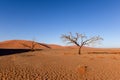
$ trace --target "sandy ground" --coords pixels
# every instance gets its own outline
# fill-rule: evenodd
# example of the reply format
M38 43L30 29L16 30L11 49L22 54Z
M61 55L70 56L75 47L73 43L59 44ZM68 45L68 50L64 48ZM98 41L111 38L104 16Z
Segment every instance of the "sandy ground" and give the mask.
M76 51L69 49L71 50L63 50L63 51L58 49L54 50L50 49L50 50L37 51L33 52L28 52L20 54L17 54L5 56L1 56L0 59L0 80L119 80L120 78L120 54L87 54L77 55Z

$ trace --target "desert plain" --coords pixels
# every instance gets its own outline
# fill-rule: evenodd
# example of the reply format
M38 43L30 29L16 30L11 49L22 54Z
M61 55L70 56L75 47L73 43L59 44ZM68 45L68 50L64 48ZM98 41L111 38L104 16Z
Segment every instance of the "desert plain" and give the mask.
M0 58L0 80L119 80L120 78L120 49L118 48L97 48L83 47L81 55L78 54L78 48L75 46L62 46L50 44L37 44L36 47L36 49L40 49L40 50L17 53L6 55L1 55ZM0 49L29 49L29 47L27 47L31 45L31 41L19 40L12 40L8 41L0 42ZM23 43L27 45L29 45L28 46L22 45ZM0 54L4 54L2 53L0 53Z

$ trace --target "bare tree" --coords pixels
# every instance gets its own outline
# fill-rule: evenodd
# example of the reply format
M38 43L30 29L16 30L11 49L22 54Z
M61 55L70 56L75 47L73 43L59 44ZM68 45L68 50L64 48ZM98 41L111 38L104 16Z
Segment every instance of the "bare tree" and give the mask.
M36 39L32 39L30 42L30 44L22 43L21 44L26 47L30 49L30 51L35 51L39 49L35 47L38 45L38 47L41 46L51 49L51 47L46 44L43 43L39 43L34 40ZM39 50L41 50L40 48Z
M79 51L78 54L81 54L81 50L83 46L93 44L97 42L98 41L102 40L104 39L99 36L95 36L88 38L87 37L85 34L81 34L77 33L74 35L70 32L68 35L64 34L60 37L66 42L74 44L78 46L79 47Z
M36 40L31 40L33 41L29 41L32 43L30 45L23 43L22 44L23 46L28 47L31 51L35 51L35 47L38 43L34 41Z
M31 43L31 51L35 51L35 46L38 44L33 40Z

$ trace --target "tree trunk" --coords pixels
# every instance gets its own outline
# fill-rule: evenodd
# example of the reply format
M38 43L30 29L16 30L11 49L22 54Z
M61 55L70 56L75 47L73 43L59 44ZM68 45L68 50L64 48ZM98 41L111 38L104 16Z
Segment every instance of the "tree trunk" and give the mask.
M80 55L81 53L81 49L82 47L80 45L78 54Z
M35 45L36 45L34 41L33 41L31 45L31 51L35 51Z

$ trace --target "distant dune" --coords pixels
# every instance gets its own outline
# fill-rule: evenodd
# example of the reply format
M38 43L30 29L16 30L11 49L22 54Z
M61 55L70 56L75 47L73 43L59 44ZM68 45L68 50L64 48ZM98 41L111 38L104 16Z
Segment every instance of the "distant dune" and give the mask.
M10 40L6 41L0 42L0 48L14 49L30 49L31 45L32 45L32 41L26 40ZM42 43L35 42L36 46L35 44L35 49L42 49L51 48L51 46L46 44Z
M50 49L56 49L63 48L65 47L60 45L54 44L46 44L52 48Z
M32 41L28 40L8 40L6 41L0 42L0 48L3 49L30 49L31 45L32 45ZM75 46L63 46L55 44L51 44L41 43L35 42L36 46L35 45L35 49L78 49L78 47L74 45ZM85 45L82 49L83 51L92 52L120 52L120 48L99 48L85 47Z
M27 40L8 40L6 41L0 42L0 48L4 48L17 49L29 49L30 46L31 48L32 42L33 41ZM74 48L72 49L77 48L79 47L75 46L63 46L55 44L51 44L41 43L35 42L36 46L34 47L37 49L44 49L49 48L54 49L67 48ZM89 47L83 47L87 49Z
M14 49L29 49L31 47L32 43L32 41L28 40L8 40L6 41L0 42L0 48ZM46 49L47 48L56 49L69 48L74 49L78 48L78 47L74 45L72 46L63 46L55 44L49 44L36 42L34 43L36 44L35 49ZM83 49L95 49L93 48L87 47L83 47Z

